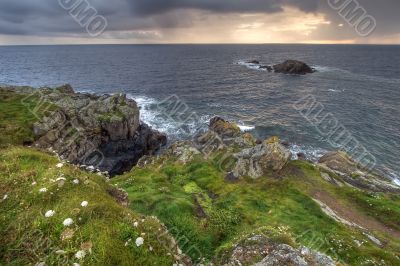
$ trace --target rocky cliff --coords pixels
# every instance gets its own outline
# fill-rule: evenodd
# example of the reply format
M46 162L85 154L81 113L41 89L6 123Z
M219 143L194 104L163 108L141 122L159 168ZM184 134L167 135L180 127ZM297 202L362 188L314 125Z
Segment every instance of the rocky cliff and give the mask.
M9 87L9 91L15 91L26 95L26 99L33 98L39 99L39 104L30 111L35 112L39 107L47 109L44 115L32 126L35 137L33 145L38 148L56 152L62 159L72 163L82 165L90 170L98 169L103 172L108 172L111 176L130 170L143 155L152 155L162 146L166 144L167 138L164 134L152 129L140 120L140 111L135 101L127 98L125 94L109 95L97 95L81 93L75 93L70 85L66 85L54 89L48 88L35 89L24 87Z

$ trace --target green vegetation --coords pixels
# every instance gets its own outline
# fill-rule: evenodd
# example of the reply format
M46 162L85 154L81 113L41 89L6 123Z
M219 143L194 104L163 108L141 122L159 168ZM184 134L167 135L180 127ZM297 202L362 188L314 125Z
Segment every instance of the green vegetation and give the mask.
M59 162L54 156L33 149L19 146L33 141L32 124L47 111L46 105L38 108L38 98L21 96L0 90L0 265L26 265L40 263L70 265L75 262L84 265L171 265L175 262L174 253L176 249L160 220L175 238L180 248L195 261L204 260L218 262L229 257L234 245L239 242L248 241L247 236L254 233L267 235L270 241L289 244L293 246L303 245L327 254L343 264L356 265L385 265L400 265L400 239L384 230L373 230L370 234L384 241L381 246L377 245L360 229L342 224L327 216L313 199L317 192L329 195L340 205L359 212L390 228L400 230L400 196L386 193L368 193L345 186L338 187L323 179L319 168L305 161L291 161L278 176L265 176L256 180L245 178L235 183L229 183L224 180L225 172L220 169L217 160L226 153L222 151L206 160L199 156L185 165L177 162L173 157L164 157L143 168L137 168L108 182L101 176L84 172L72 165L56 166ZM127 191L130 202L129 208L119 205L115 196L117 186ZM69 226L63 226L63 220L70 218L75 222ZM144 244L138 247L134 241L143 236ZM80 259L76 258L76 253L83 250L86 256ZM44 217L49 210L55 211L52 217ZM89 202L87 207L80 206L83 201Z
M159 239L167 235L162 236L163 229L157 219L145 217L119 205L106 191L113 188L102 177L92 174L85 173L73 166L56 167L58 160L52 156L31 149L21 148L0 149L0 196L9 195L6 199L0 201L1 214L0 219L0 264L13 265L25 265L45 262L49 265L55 265L60 262L64 265L70 265L75 262L85 265L132 265L132 261L137 265L151 264L156 265L172 265L174 261L172 257L167 255L168 251ZM75 254L80 250L85 250L86 256L82 259L76 259ZM141 235L144 239L144 245L136 247L135 240ZM63 221L68 218L73 219L74 223L70 227L63 226ZM52 210L56 213L51 217L45 217L45 212ZM89 202L87 207L80 206L83 201ZM39 192L43 188L47 188L46 192ZM79 184L75 184L73 180L79 180ZM138 227L133 226L136 220Z
M38 95L31 95L29 96L16 94L0 88L0 146L11 144L21 145L25 143L31 143L34 139L32 129L33 122L34 123L47 112L56 111L56 107L48 103L40 102Z
M313 201L309 194L314 186L333 188L330 184L320 178L318 169L306 162L293 162L287 167L291 170L282 181L268 176L257 180L247 179L234 184L225 183L223 174L213 162L198 158L187 165L182 165L170 160L140 169L136 169L125 175L111 181L128 192L132 210L149 215L155 215L170 228L176 237L186 240L181 248L194 259L199 255L208 259L221 255L242 237L266 226L277 228L287 228L289 234L294 236L298 243L328 254L340 261L353 265L363 262L384 260L394 265L400 263L399 258L394 255L398 250L399 240L393 238L384 250L372 243L360 230L338 223L323 213L318 204Z

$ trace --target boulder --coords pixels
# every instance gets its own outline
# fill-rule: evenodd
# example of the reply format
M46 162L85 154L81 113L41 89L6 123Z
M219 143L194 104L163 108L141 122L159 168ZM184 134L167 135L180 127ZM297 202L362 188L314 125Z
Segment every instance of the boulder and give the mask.
M239 265L268 266L279 266L283 265L302 266L332 266L336 265L333 259L326 255L302 246L298 248L294 248L295 243L288 244L284 243L280 243L275 240L272 240L269 235L267 235L260 233L262 234L253 234L241 240L233 246L232 250L225 251L222 255L220 260L215 264L224 266Z
M197 155L201 154L201 153L197 148L193 147L191 142L187 141L180 141L182 142L177 142L172 145L169 148L166 152L166 154L174 157L179 162L185 164L191 161Z
M241 132L240 128L235 124L229 122L220 117L215 117L210 120L209 127L210 130L213 131L223 138L233 138L238 136L242 133Z
M291 74L304 75L306 74L316 72L312 68L305 63L300 61L294 60L288 60L280 64L274 65L273 68L276 73Z
M291 156L291 152L289 150L279 143L279 138L273 137L252 148L242 150L241 152L234 155L237 160L232 172L236 177L247 176L254 178L258 178L268 173L272 172L276 172L282 169L286 165L289 160Z

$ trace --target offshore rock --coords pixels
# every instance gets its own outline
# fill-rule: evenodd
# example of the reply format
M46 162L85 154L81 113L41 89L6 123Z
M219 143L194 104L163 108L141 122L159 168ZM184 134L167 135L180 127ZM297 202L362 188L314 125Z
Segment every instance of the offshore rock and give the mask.
M305 63L300 61L294 60L288 60L280 64L274 65L273 68L276 73L291 74L304 75L306 74L315 72L315 70L313 69Z

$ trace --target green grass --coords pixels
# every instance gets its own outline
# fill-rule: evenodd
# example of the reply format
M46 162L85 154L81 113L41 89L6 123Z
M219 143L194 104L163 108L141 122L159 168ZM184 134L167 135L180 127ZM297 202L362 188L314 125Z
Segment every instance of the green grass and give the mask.
M13 93L0 88L0 146L11 145L20 145L30 143L34 141L34 137L32 129L33 123L37 121L47 113L57 110L55 106L45 102L41 102L37 95L21 95Z
M186 165L179 164L171 158L163 158L155 163L132 171L107 182L102 177L84 172L71 165L56 169L57 159L47 154L31 149L14 146L33 142L32 124L47 112L56 108L48 104L40 105L36 96L27 97L0 90L0 265L27 265L45 261L48 265L61 264L70 265L75 262L85 265L171 265L175 262L173 256L168 255L175 247L159 220L148 216L157 216L175 238L180 248L195 261L205 260L217 262L229 257L235 243L246 240L246 236L255 232L265 234L274 242L305 246L326 253L344 264L357 265L388 265L400 265L400 240L381 232L372 232L375 236L389 240L383 248L372 243L360 230L340 224L324 214L311 197L315 190L327 192L341 204L351 206L390 227L400 230L400 199L398 195L378 193L367 193L347 187L336 187L321 178L320 171L315 165L302 161L294 161L289 163L279 178L268 176L255 180L245 178L234 184L224 182L225 171L220 170L217 162L226 152L221 151L206 161L199 156ZM121 206L106 192L115 186L127 190L130 201L129 209ZM68 232L62 223L67 218L72 218L75 222L71 228L74 233L69 240L61 240ZM81 262L73 256L83 246L93 246ZM145 245L137 247L134 242L144 232ZM53 181L62 175L67 179L63 186ZM50 218L43 217L47 210L55 210L55 215ZM79 205L84 200L90 203L85 209ZM79 186L72 183L73 179L80 179ZM46 187L47 193L39 193L39 189ZM66 251L63 255L57 254L57 250ZM135 221L140 223L138 227L133 226Z
M24 148L11 148L0 150L0 236L0 264L9 265L22 265L35 264L43 261L50 265L60 263L64 265L70 265L74 262L78 262L82 265L132 265L132 261L137 265L172 265L174 259L166 254L170 251L165 248L162 239L167 239L163 229L158 220L137 214L119 205L106 191L112 187L100 176L83 172L72 166L65 166L60 169L55 167L58 162L56 158L40 152ZM62 222L67 218L73 218L74 224L70 227L74 232L72 239L62 240L62 235L67 232ZM74 259L74 254L79 251L83 243L91 243L92 249L83 260ZM137 248L135 241L143 232L145 241L143 246ZM66 179L64 185L59 187L59 182L52 182L62 174ZM55 210L54 217L47 218L43 215L49 210ZM88 201L89 205L85 208L80 205L82 201ZM56 250L65 250L65 255L57 255ZM47 188L47 193L40 193L39 188ZM81 182L77 185L71 182L75 179ZM140 222L138 227L132 226L135 221ZM1 200L4 195L8 195L7 199ZM130 239L132 239L126 246L125 243Z
M284 180L277 180L271 177L265 177L257 180L247 179L235 184L224 183L223 174L213 162L203 160L198 158L187 165L181 165L171 161L167 161L141 169L136 169L130 173L111 181L126 190L132 203L130 207L135 211L148 215L155 215L170 228L172 233L185 240L185 245L180 247L196 261L199 252L190 253L194 250L200 251L201 256L210 260L223 254L235 243L246 235L266 226L277 228L287 228L288 233L296 239L297 243L302 244L328 254L342 262L352 265L359 265L360 262L369 260L377 262L384 260L392 265L400 263L399 259L395 254L399 252L396 245L391 245L384 250L371 243L361 231L338 223L323 213L320 208L307 193L314 185L319 184L321 189L327 188L333 189L331 185L320 178L319 171L308 163L295 163L290 166L296 169L296 177L291 177L292 173L288 173ZM198 217L198 202L208 217ZM364 244L358 247L357 241Z

